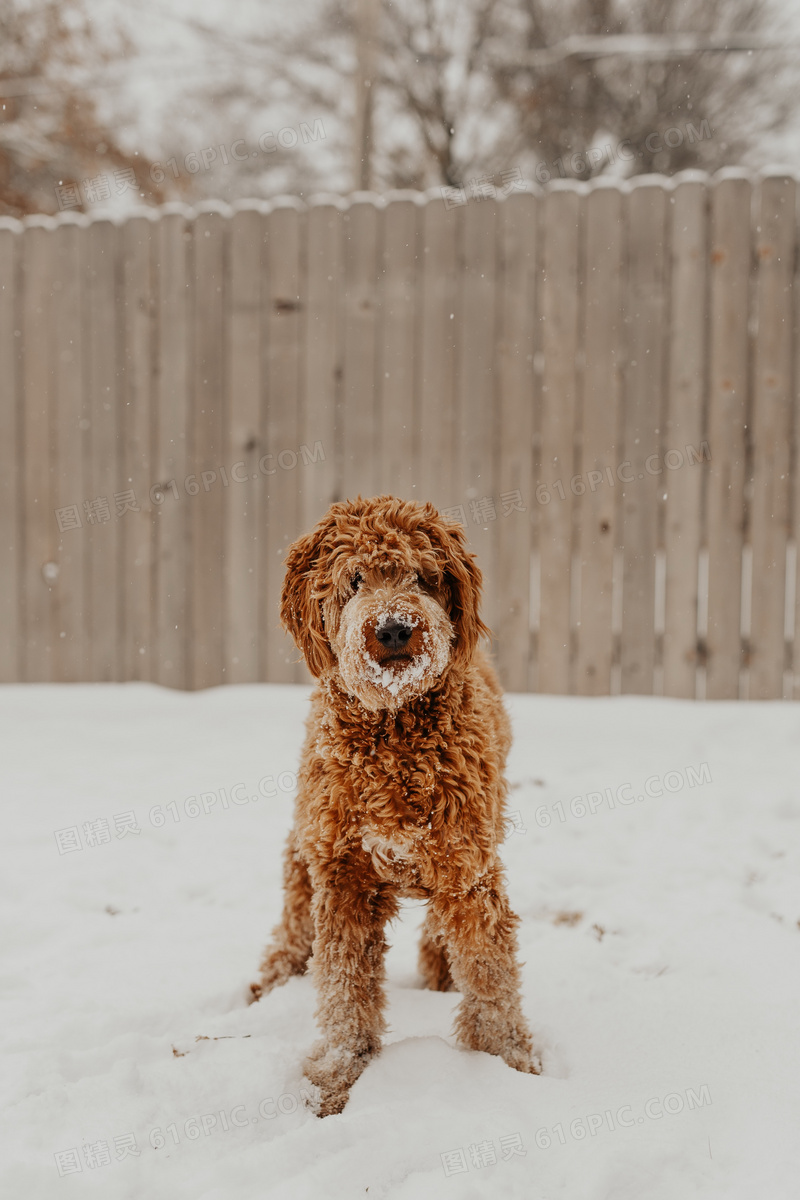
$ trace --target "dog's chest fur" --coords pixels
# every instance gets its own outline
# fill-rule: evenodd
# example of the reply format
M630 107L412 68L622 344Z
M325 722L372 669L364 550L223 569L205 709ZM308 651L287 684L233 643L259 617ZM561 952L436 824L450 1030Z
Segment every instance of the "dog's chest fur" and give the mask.
M454 784L454 731L448 721L444 732L426 715L407 711L398 716L345 721L329 712L317 745L324 777L348 798L347 824L380 878L414 886L425 863L442 852L447 787Z
M309 861L333 861L354 853L375 876L409 894L426 894L448 878L462 881L480 873L495 852L503 797L502 754L493 735L485 736L486 714L477 712L471 701L475 689L461 680L448 680L439 692L429 693L395 713L367 714L331 681L317 692L304 793L306 851Z
M388 839L382 830L376 829L367 823L360 827L362 849L370 858L374 871L383 881L396 883L413 890L421 887L421 869L430 847L425 846L424 835L420 837L398 834Z
M435 850L438 840L432 829L432 819L441 806L443 783L449 772L437 749L431 747L424 754L410 753L399 745L379 741L366 752L354 754L351 764L353 789L356 800L362 849L370 856L376 872L384 879L412 875L414 865Z

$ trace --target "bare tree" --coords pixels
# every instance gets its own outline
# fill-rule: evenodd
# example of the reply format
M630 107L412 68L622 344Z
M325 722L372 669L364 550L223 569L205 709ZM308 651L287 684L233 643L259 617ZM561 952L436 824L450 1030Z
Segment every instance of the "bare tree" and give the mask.
M719 46L742 47L778 26L770 0L640 0L625 4L604 0L383 0L373 116L373 176L378 187L453 185L516 168L543 181L556 174L585 177L605 171L630 174L654 171L670 174L687 167L715 168L757 155L767 136L784 128L795 107L791 55L774 52L719 53ZM354 36L352 4L331 0L314 19L333 39L296 35L292 46L295 81L303 92L303 45L313 44L313 70L341 83L335 105L339 121L347 124L352 60L346 45ZM623 35L659 35L648 55L631 54L628 46L611 55L549 53L580 35L618 39ZM715 41L718 49L713 53L694 48Z
M79 80L89 65L99 65L119 51L119 47L101 48L79 0L34 0L29 4L0 0L0 214L18 216L33 212L53 213L59 206L57 189L69 184L70 207L82 209L95 193L80 186L86 179L102 192L105 186L96 181L102 167L113 172L106 186L115 190L114 171L124 172L123 181L133 172L138 188L144 181L148 164L138 155L123 150ZM148 187L150 200L160 200L159 190Z
M355 78L355 116L353 137L354 185L355 189L368 190L372 181L374 88L376 83L377 31L379 12L379 0L356 0L356 52L357 68Z
M793 110L790 57L762 51L751 54L681 51L683 33L725 35L761 33L774 26L774 14L766 0L706 0L700 5L680 0L642 0L625 6L606 0L574 0L555 5L551 0L507 0L495 31L496 41L489 54L491 75L499 98L513 109L516 129L516 153L529 159L532 153L547 172L586 176L617 166L628 174L656 171L669 174L688 167L714 168L742 160L768 134L781 129ZM578 34L597 35L658 34L666 50L638 55L548 57L540 52ZM678 48L670 51L670 37Z
M356 49L356 23L350 0L307 0L301 13L283 12L278 27L265 7L264 28L253 27L245 35L191 16L180 21L194 39L193 55L208 64L202 86L187 89L185 111L195 116L165 133L163 157L175 163L191 197L207 195L228 200L288 192L308 195L311 191L348 191L353 187ZM230 143L233 138L245 140L237 158L221 165L219 154L208 171L202 169L187 177L184 167L187 154ZM277 138L282 126L297 131L302 125L317 130L317 134L295 145L283 145ZM166 175L164 187L173 187L174 166ZM318 134L321 120L324 137Z
M369 171L358 170L358 186L368 177L374 187L423 187L441 182L457 182L467 169L500 169L506 158L502 146L511 139L510 105L500 124L488 108L497 98L484 48L492 31L498 0L385 0L380 5L374 60L369 64L371 103L364 105L359 82L365 71L359 63L359 0L316 0L306 17L277 31L251 34L246 43L192 18L186 24L205 39L216 55L227 50L231 67L224 81L213 89L216 129L223 113L240 128L260 111L283 102L298 113L324 115L329 154L324 164L329 179L321 179L316 169L322 162L294 158L293 171L294 186L350 189L355 175L347 165L363 158L363 142L369 145ZM274 156L270 164L273 178L286 178L287 156ZM263 164L256 158L242 168L249 182L263 176ZM344 168L330 178L332 159L338 159Z
M385 5L379 82L385 95L378 109L384 128L374 139L386 146L382 163L384 179L393 186L457 184L471 171L493 172L503 167L510 133L508 115L493 109L494 96L485 48L497 18L498 0L407 0L402 4Z
M195 111L196 132L175 131L164 157L174 162L163 188L187 185L191 195L212 194L229 198L282 191L349 190L353 185L353 163L359 162L358 184L379 188L460 185L474 179L496 181L508 170L543 181L558 174L585 177L599 173L673 172L693 165L713 170L724 164L758 159L769 136L786 127L793 112L792 57L775 51L738 52L779 26L769 0L545 0L308 0L301 11L286 13L279 28L265 10L264 27L243 35L189 18L185 24L207 45L210 67L201 92L188 93L185 109ZM278 128L279 112L289 124L324 120L324 142L289 148L271 142L268 155L258 151L258 134ZM189 176L179 168L185 151L212 150L233 137L250 137L247 154ZM359 2L370 15L380 5L374 61L369 63L370 103L363 103L364 60L359 68ZM586 48L587 40L604 44L601 53Z

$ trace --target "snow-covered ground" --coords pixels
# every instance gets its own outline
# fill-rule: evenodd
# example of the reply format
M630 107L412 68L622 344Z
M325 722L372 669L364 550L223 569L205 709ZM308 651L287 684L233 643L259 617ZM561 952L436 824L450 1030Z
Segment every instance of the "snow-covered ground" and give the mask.
M449 1033L457 996L420 991L414 965L421 910L410 904L391 933L389 1035L385 1050L357 1082L343 1114L319 1121L303 1104L302 1056L315 1039L313 984L301 977L249 1008L244 994L280 905L280 863L308 694L303 687L231 687L190 695L136 684L0 688L2 839L2 1194L9 1197L198 1200L509 1197L513 1200L747 1200L798 1196L800 933L800 707L777 703L694 704L660 699L509 697L515 730L506 860L513 903L520 914L525 1003L545 1059L542 1077L520 1076L494 1057L457 1049Z

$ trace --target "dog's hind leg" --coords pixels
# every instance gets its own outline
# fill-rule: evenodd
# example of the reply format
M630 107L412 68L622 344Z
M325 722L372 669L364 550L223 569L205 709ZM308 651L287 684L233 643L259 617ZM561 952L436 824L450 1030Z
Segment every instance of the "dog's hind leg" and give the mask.
M426 988L443 992L455 990L445 947L440 937L430 909L428 909L422 931L419 951L418 966Z
M283 877L284 883L284 906L281 921L273 930L272 939L264 954L260 967L260 981L250 985L253 1000L282 984L291 976L304 973L311 953L314 935L314 926L311 911L312 888L307 868L297 852L294 836L290 834L284 855Z

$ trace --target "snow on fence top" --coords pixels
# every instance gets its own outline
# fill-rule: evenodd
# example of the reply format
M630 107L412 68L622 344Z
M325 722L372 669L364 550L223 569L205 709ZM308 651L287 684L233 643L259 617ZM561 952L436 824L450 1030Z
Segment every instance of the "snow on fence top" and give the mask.
M64 211L53 215L35 214L19 219L0 216L0 229L18 233L29 227L55 228L60 224L76 224L82 227L97 221L109 221L118 225L139 217L155 221L172 214L178 214L191 221L200 214L215 213L228 218L241 211L256 211L265 215L277 208L288 207L303 211L322 206L331 206L345 211L353 205L368 203L380 208L403 201L409 201L421 206L435 202L449 202L452 208L468 202L467 189L436 186L423 191L411 189L396 189L381 193L358 191L343 195L338 193L315 193L304 199L296 195L286 194L267 199L247 198L230 204L222 200L204 199L194 206L174 201L158 206L140 205L120 211L104 207L88 212ZM504 189L487 182L481 185L482 199L493 199L501 202L511 194L523 193L540 197L550 191L574 190L583 196L597 189L613 188L624 193L641 186L673 190L691 181L713 187L726 179L739 178L747 180L756 188L761 180L777 176L798 180L798 173L792 165L774 164L755 171L742 167L725 167L712 174L696 169L687 169L669 177L656 174L635 176L627 179L614 175L598 175L587 181L571 177L556 177L541 185L534 181L521 179ZM463 192L464 199L447 193Z

